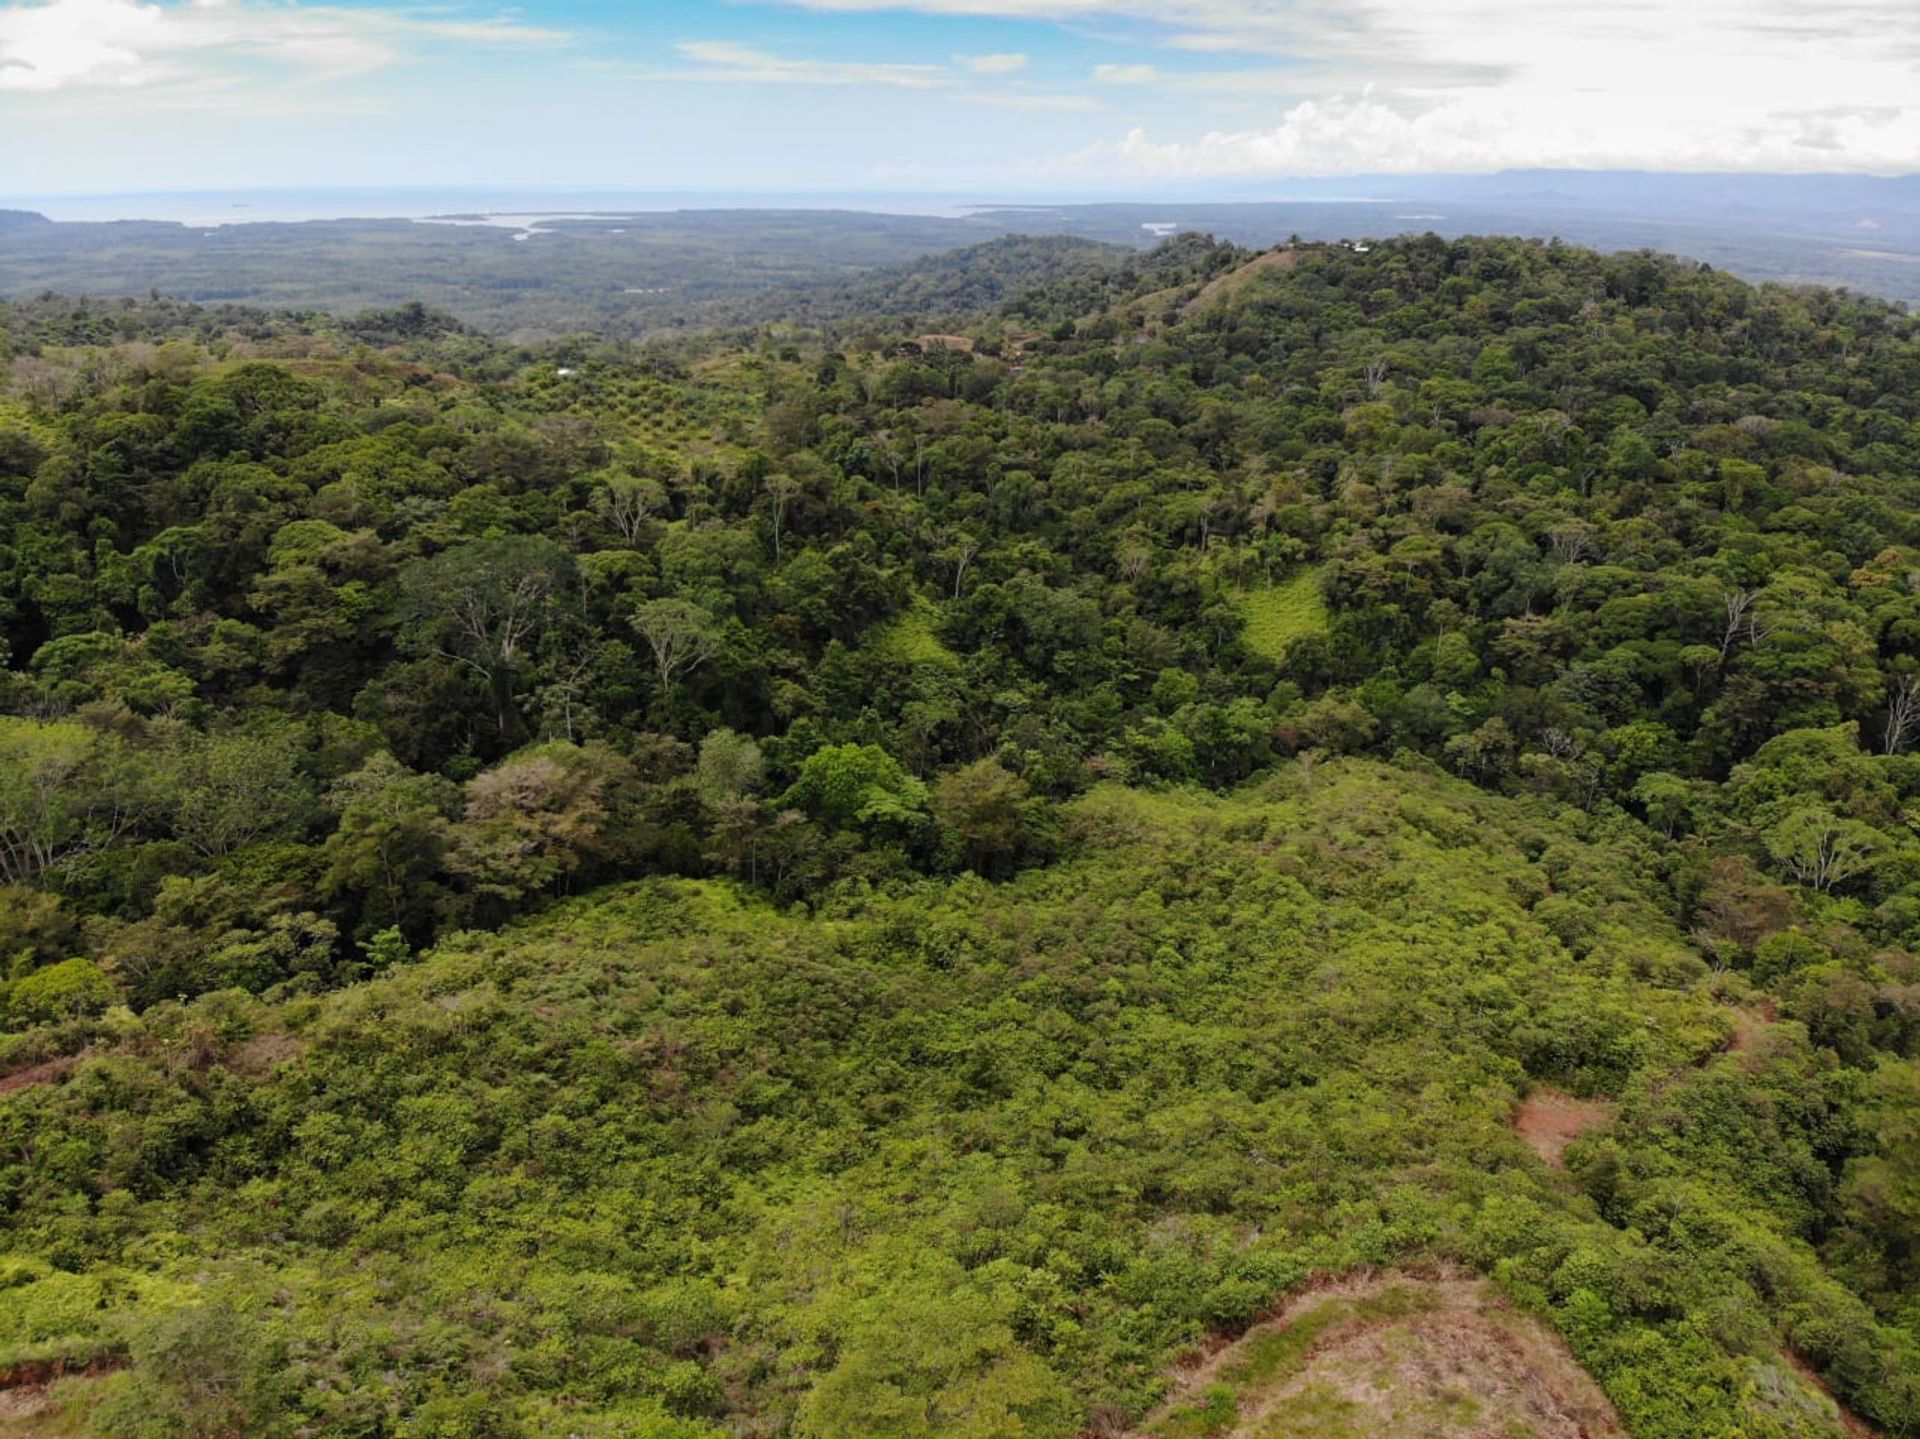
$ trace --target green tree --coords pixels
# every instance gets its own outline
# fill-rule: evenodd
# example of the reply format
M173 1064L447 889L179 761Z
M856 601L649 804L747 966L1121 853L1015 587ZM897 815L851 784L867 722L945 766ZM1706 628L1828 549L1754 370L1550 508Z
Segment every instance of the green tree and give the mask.
M696 773L702 800L714 806L757 793L764 783L765 761L759 746L752 739L725 727L710 732L701 742Z
M164 1434L186 1439L225 1439L232 1435L261 1433L276 1408L274 1363L261 1345L260 1323L226 1303L212 1302L166 1309L138 1327L132 1339L133 1382L119 1391L95 1416L94 1422L106 1439L155 1439Z
M890 754L874 745L845 744L825 746L808 756L783 801L831 827L842 828L857 826L894 827L911 826L924 816L927 794L926 785L906 772Z
M15 1021L22 1024L44 1023L99 1013L115 1000L116 992L112 983L94 963L82 958L73 958L33 971L4 988L7 998L7 1010Z
M174 754L169 786L174 831L179 839L204 858L217 859L245 845L288 833L308 812L314 799L305 776L301 774L290 737L283 731L277 734L236 733L193 737Z
M401 572L402 638L407 647L471 668L492 695L500 735L506 738L519 730L515 696L522 671L531 660L534 643L553 618L573 568L564 548L546 538L516 535L472 541L410 565Z
M145 789L122 741L73 721L41 721L0 715L0 882L17 884L31 881L107 849L131 828L144 810Z
M1842 1179L1841 1202L1845 1216L1884 1271L1873 1276L1874 1287L1893 1293L1913 1294L1920 1283L1920 1061L1885 1058L1871 1079L1860 1117L1870 1143L1869 1151L1849 1161Z
M939 777L932 792L932 809L939 823L960 842L966 865L984 875L998 874L1018 858L1025 836L1030 789L1024 780L1006 770L996 758L988 757Z
M1823 806L1811 805L1797 808L1767 830L1764 837L1768 852L1788 876L1823 893L1868 871L1885 845L1880 835L1869 824L1842 818Z
M614 864L625 855L632 827L630 814L636 777L633 765L598 741L582 746L554 741L519 752L467 783L463 818L452 828L449 867L482 895L511 905L553 888L594 867Z
M670 700L675 680L712 657L720 643L720 630L711 612L700 606L674 597L644 602L635 609L630 620L653 654L661 697Z
M458 790L444 778L413 773L382 750L335 784L327 799L340 818L325 844L326 869L322 881L323 892L335 897L351 897L358 902L362 930L373 931L396 925L416 937L423 933L441 888L436 881L451 834L451 817L458 803Z

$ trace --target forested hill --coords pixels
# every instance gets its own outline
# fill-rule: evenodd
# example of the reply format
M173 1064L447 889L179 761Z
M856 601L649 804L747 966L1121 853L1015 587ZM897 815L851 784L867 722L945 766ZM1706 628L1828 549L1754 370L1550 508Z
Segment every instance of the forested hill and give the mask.
M419 306L348 319L50 298L0 312L0 1396L30 1433L466 1436L1246 1435L1308 1351L1255 1342L1204 1391L1167 1401L1173 1359L1333 1272L1481 1273L1564 1340L1638 1439L1836 1435L1843 1420L1815 1377L1878 1433L1920 1435L1920 757L1920 321L1858 295L1749 286L1681 261L1492 239L1244 252L1190 237L1128 264L1061 262L1019 294L1005 254L895 287L902 319L838 308L757 336L506 348ZM1470 1433L1484 1396L1439 1400L1392 1433ZM1328 1400L1306 1433L1389 1432Z
M1164 265L1172 249L1146 255L1134 248L1074 238L1010 236L905 264L883 268L855 279L788 287L768 293L756 301L718 305L689 317L718 323L754 321L811 327L858 325L869 329L916 315L959 316L1042 300L1051 308L1076 315L1096 307L1086 289L1123 273L1131 277Z

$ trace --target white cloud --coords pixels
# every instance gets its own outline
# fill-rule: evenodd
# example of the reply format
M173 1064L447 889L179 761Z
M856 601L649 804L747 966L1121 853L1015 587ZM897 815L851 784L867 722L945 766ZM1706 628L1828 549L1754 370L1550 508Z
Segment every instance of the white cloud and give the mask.
M999 108L1034 111L1075 112L1099 109L1098 102L1085 95L1012 90L968 92L959 97L974 103Z
M1014 52L983 54L958 54L953 57L956 64L973 74L983 76L1004 76L1019 72L1028 66L1029 58L1026 54Z
M664 73L658 78L756 84L859 86L886 86L915 89L937 88L951 83L950 73L936 65L878 62L848 62L785 57L730 42L683 42L675 48L697 67Z
M1196 48L1293 50L1304 44L1325 43L1353 32L1355 11L1363 9L1389 13L1395 0L1248 0L786 0L799 8L844 13L902 11L959 16L1067 23L1114 19L1136 23L1169 43Z
M1541 165L1727 169L1920 171L1920 4L1913 0L1388 0L788 0L805 8L843 12L893 10L1102 26L1188 57L1180 66L1101 66L1095 81L1158 86L1159 90L1271 95L1279 110L1272 125L1199 136L1136 131L1075 158L1077 168L1169 176L1481 169ZM1263 55L1286 62L1266 69L1205 69L1201 56Z
M566 35L505 20L458 20L442 12L272 5L255 0L190 0L186 3L153 3L149 0L35 0L0 5L0 91L50 92L91 88L141 88L172 85L215 92L241 82L248 67L264 64L296 80L337 79L380 69L406 59L412 47L430 44L518 46L564 42Z
M1071 158L1065 169L1171 178L1376 173L1474 172L1505 168L1638 168L1686 171L1737 169L1786 172L1839 168L1909 172L1920 164L1920 107L1830 113L1778 112L1750 119L1713 113L1710 105L1646 106L1629 117L1611 95L1505 89L1460 93L1437 101L1340 96L1299 102L1272 127L1207 134L1192 142L1156 142L1137 127L1121 141L1097 145Z

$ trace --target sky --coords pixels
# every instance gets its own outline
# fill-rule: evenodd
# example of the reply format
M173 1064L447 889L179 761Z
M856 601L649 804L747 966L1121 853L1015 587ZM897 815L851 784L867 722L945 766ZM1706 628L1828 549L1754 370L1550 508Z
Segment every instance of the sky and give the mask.
M1920 0L629 0L295 4L282 0L0 0L0 196L369 186L754 193L1021 195L1248 193L1283 177L1555 168L1920 173Z

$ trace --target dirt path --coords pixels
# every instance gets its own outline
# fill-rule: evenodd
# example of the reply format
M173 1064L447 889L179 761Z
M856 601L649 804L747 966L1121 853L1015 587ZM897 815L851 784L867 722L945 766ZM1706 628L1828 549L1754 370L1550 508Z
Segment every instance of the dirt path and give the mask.
M1444 1270L1422 1275L1393 1272L1352 1276L1326 1283L1293 1298L1279 1314L1185 1371L1176 1394L1139 1432L1163 1439L1488 1439L1524 1433L1539 1439L1624 1439L1625 1432L1608 1401L1559 1340L1544 1325L1512 1308L1488 1283L1459 1271Z
M1552 1168L1564 1168L1564 1151L1575 1140L1594 1128L1611 1120L1616 1108L1611 1102L1578 1099L1551 1088L1539 1088L1526 1098L1515 1113L1512 1126L1522 1139Z

